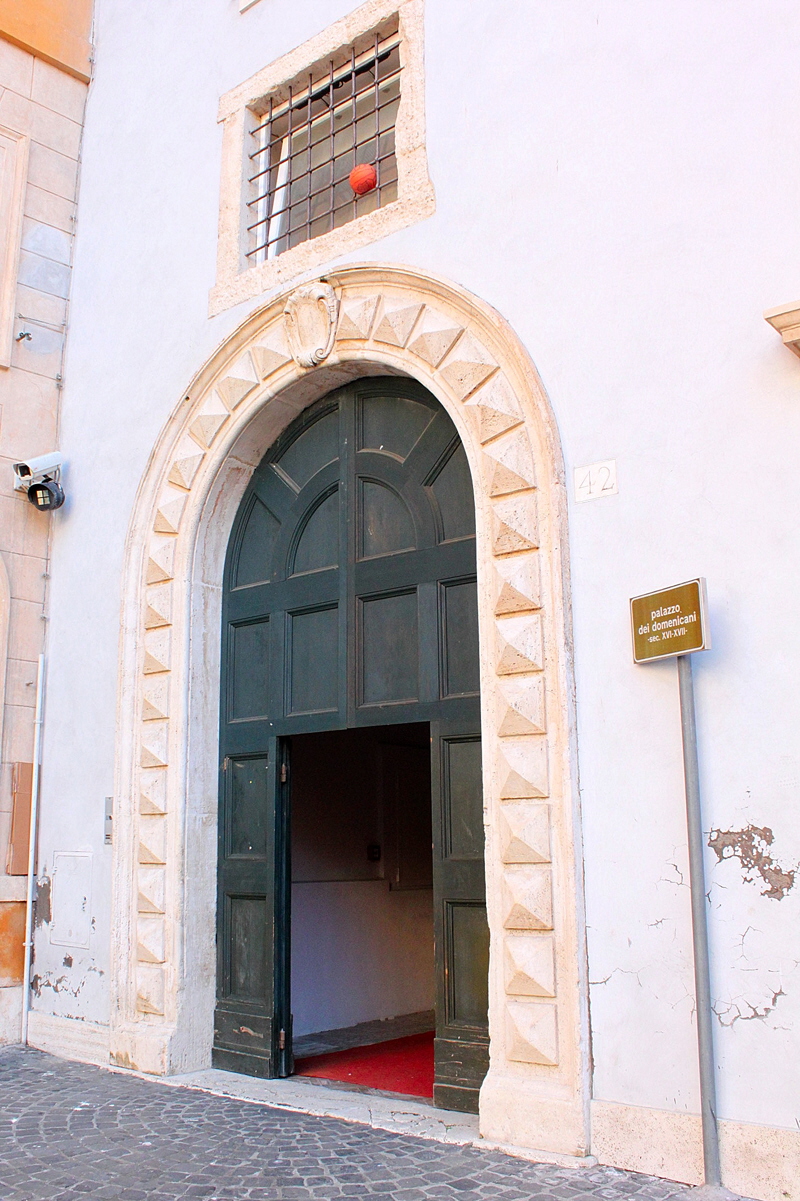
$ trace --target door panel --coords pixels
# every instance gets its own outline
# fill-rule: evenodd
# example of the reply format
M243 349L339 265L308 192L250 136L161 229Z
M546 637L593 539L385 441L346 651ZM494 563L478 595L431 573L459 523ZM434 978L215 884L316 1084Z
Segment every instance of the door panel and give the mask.
M270 670L270 623L268 617L257 621L231 625L229 656L231 678L230 705L230 721L237 721L266 716L269 712L270 702L269 676Z
M269 739L267 755L225 759L223 766L218 871L218 983L212 1063L218 1067L266 1077L275 1073L276 1059L275 994L273 980L274 964L279 955L275 928L276 796L276 739Z
M383 786L394 807L389 837L392 888L421 887L429 878L416 807L429 789L432 803L437 962L436 1103L474 1109L487 1058L486 1001L487 933L484 889L474 505L467 459L453 424L432 396L411 380L369 378L338 390L306 410L277 441L253 474L231 534L223 597L222 781L220 815L218 935L219 978L213 1062L264 1076L291 1072L291 1025L289 989L288 739L295 733L411 722L431 722L431 760L422 767L418 750L388 752Z
M404 502L397 493L380 481L360 479L358 524L360 530L359 549L359 558L366 559L414 549L416 545L416 531L412 516Z
M297 491L301 490L318 471L327 464L336 460L339 452L338 410L327 405L320 416L309 410L307 423L275 460L274 467L294 485Z
M475 535L475 516L470 473L463 445L459 441L436 467L429 486L434 498L439 521L439 541L448 541Z
M366 391L360 398L359 407L360 424L358 442L358 450L372 450L395 456L402 461L406 458L435 416L430 407L413 399L384 394L373 394Z
M479 689L479 658L478 635L477 584L475 579L458 581L448 581L440 586L442 660L441 697L478 694Z
M485 1027L488 1005L489 932L485 904L445 901L445 919L448 927L447 944L449 953L447 1003L445 1022L448 1028L460 1027L468 1031Z
M229 896L230 926L230 997L257 1003L266 994L268 986L266 937L267 933L267 910L265 897L251 897Z
M415 589L387 596L362 598L359 627L362 670L362 705L367 705L416 700L419 691L417 594Z
M434 864L434 909L437 980L434 1104L447 1108L477 1113L479 1088L488 1067L488 960L489 936L485 904L484 839L479 719L476 702L473 722L433 722L431 728Z
M264 860L268 852L269 832L267 822L270 807L269 800L270 783L268 761L265 757L245 759L229 759L227 764L228 780L227 832L225 854L226 859L243 857Z
M338 630L339 624L338 605L305 612L296 612L288 614L289 667L290 683L287 712L291 715L336 711L338 699Z
M442 778L442 854L448 861L477 860L483 863L484 849L483 809L480 735L457 737L442 737L440 750Z
M337 566L339 559L339 494L338 488L315 504L301 529L290 571L293 576Z
M254 495L251 499L241 533L234 571L234 587L242 587L268 580L269 567L276 537L280 528L280 523L259 498Z

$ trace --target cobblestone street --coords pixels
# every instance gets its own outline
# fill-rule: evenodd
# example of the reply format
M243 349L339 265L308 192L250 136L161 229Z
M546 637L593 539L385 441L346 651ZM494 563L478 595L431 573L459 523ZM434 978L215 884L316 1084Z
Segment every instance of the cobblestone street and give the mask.
M332 1119L306 1115L162 1084L50 1057L37 1051L14 1048L0 1052L0 1196L3 1201L64 1201L68 1198L102 1198L108 1201L197 1198L207 1201L283 1201L373 1196L409 1201L439 1198L557 1201L621 1201L632 1198L666 1201L687 1191L679 1185L609 1168L559 1168L529 1163L502 1153L448 1145Z

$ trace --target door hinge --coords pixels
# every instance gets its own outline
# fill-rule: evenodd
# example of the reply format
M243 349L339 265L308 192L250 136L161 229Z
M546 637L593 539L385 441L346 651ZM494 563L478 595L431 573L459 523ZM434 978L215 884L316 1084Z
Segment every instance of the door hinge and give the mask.
M280 770L280 783L286 783L288 779L288 766L286 762L282 762Z
M223 772L227 772L230 760L230 756L225 756L223 760L222 768Z
M280 1029L278 1037L278 1049L282 1051L286 1049L286 1032L284 1029Z

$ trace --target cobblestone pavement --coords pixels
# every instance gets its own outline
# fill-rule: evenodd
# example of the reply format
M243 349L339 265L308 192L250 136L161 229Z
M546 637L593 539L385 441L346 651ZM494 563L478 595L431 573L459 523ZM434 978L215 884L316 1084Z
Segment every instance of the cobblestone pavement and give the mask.
M4 1201L60 1201L89 1198L123 1201L198 1199L205 1201L295 1201L374 1197L403 1201L452 1198L467 1201L621 1201L638 1198L661 1201L687 1193L683 1186L605 1167L568 1169L532 1164L501 1153L443 1144L340 1121L284 1111L65 1061L29 1049L13 1048L0 1052L0 1198Z

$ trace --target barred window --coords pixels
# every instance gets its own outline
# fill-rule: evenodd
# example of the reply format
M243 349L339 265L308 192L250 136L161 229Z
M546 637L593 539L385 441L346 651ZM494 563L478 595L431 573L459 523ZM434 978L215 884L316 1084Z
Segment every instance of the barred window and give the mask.
M400 39L396 31L380 31L350 47L349 57L318 65L287 88L285 94L269 97L258 110L251 136L248 213L249 264L258 265L301 243L324 234L397 199L397 166L395 148L395 128L400 98ZM358 166L366 169L351 175Z

